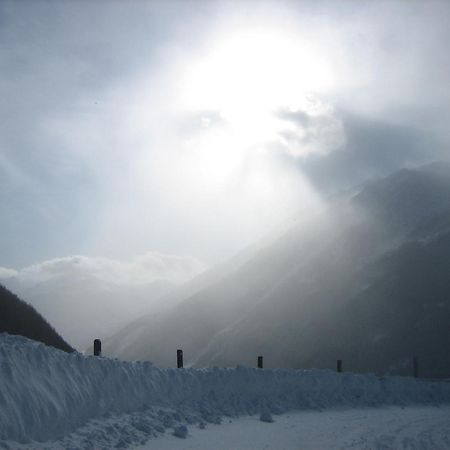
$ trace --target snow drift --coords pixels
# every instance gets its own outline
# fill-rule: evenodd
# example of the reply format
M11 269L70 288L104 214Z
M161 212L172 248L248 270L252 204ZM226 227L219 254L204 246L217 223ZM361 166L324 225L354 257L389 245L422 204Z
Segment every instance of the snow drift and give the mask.
M118 414L142 411L157 407L175 411L176 420L194 423L197 419L212 422L219 420L220 416L234 416L269 411L274 414L293 409L390 405L434 404L450 402L450 383L436 383L401 377L377 377L373 375L339 374L330 371L308 370L261 370L243 367L232 368L190 369L158 369L148 362L130 362L65 353L21 337L0 333L0 440L20 442L46 441L64 436L91 420Z

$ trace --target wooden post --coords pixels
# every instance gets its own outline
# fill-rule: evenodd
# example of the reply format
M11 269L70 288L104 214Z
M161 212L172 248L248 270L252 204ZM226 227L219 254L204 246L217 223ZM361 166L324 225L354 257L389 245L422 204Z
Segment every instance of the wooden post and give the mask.
M177 368L183 368L183 351L180 349L178 349L177 352Z
M337 372L340 372L338 373L342 372L342 360L337 360Z
M257 367L260 369L264 368L263 367L263 356L258 356L257 361Z
M415 355L413 358L413 375L416 379L418 376L418 359Z
M94 342L94 356L101 356L101 340L99 339L95 339Z

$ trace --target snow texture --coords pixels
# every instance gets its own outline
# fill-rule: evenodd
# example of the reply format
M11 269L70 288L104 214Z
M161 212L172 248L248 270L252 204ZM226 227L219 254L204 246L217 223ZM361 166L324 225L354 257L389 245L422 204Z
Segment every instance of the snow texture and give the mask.
M174 430L173 435L179 438L186 438L188 434L188 430L186 426L185 425L181 425L174 428Z
M269 425L260 421L256 416L244 416L219 426L211 425L205 430L191 428L188 440L181 440L169 434L165 434L135 450L261 450L423 450L448 450L450 446L450 406L419 406L401 407L387 406L375 408L334 409L319 411L312 410L288 413L278 417L276 421Z
M268 423L273 423L274 421L272 416L270 412L266 410L267 411L262 412L260 416L260 421Z
M0 448L78 448L125 448L145 443L149 438L186 424L196 426L202 422L219 424L223 416L232 417L264 413L278 414L291 410L317 410L333 407L366 407L386 405L436 405L450 402L450 383L434 383L403 377L377 377L373 375L340 374L330 371L308 370L261 370L243 367L232 368L190 369L158 369L148 362L127 362L97 357L87 357L77 353L68 354L22 337L0 334Z

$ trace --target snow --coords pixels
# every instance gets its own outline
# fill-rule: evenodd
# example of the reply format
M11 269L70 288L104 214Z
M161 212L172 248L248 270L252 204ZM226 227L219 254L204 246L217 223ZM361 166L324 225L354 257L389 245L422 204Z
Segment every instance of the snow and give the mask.
M278 417L275 423L268 424L260 422L257 417L248 416L225 421L222 425L209 425L203 430L190 426L188 440L181 441L168 433L135 450L231 450L364 450L394 450L409 449L424 450L439 449L446 450L450 448L450 406L438 407L386 407L367 409L362 409L291 412Z
M273 418L270 412L266 410L267 411L263 411L260 416L260 421L264 422L271 423L273 422Z
M274 430L283 425L288 418L281 413L297 410L305 414L339 408L343 410L392 406L414 408L420 405L440 411L436 406L450 404L450 383L428 382L405 377L377 377L373 375L340 374L330 371L308 370L264 370L242 367L233 368L189 369L160 369L147 362L129 362L62 352L22 337L0 334L0 448L65 449L90 449L135 448L148 442L156 444L166 430L177 441L188 442L193 434L202 431L209 433L212 425L222 423L228 428L227 421L242 416L253 416L259 427L270 427ZM258 419L266 414L274 419L274 423L265 423ZM207 424L205 431L200 429L199 424ZM187 439L176 437L184 434Z
M188 428L184 425L180 425L176 427L175 426L173 433L173 435L179 438L186 438L188 434Z

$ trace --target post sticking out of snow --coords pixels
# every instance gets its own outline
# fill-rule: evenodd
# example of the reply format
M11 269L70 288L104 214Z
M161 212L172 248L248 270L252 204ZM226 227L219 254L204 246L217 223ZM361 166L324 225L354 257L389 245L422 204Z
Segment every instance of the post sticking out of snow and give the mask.
M94 342L94 356L101 356L101 340L99 339L95 339Z
M418 359L415 355L413 358L413 375L416 379L418 376Z
M263 356L258 356L257 361L257 367L260 369L264 368L263 367Z
M177 352L177 368L183 368L183 351L180 349L178 349Z
M342 372L342 360L337 360L337 372Z

